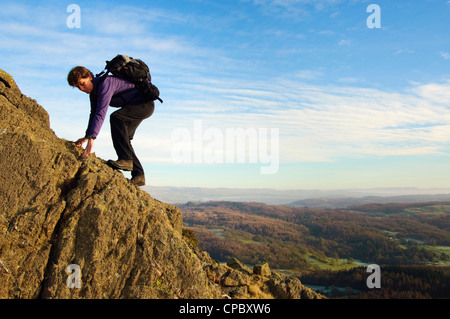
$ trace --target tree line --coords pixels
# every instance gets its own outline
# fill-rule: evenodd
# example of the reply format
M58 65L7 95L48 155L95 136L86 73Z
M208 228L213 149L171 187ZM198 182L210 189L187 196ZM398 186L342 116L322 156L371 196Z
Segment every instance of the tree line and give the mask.
M368 274L365 267L359 267L343 271L338 271L320 270L303 274L299 277L303 284L308 285L316 285L324 287L325 294L332 298L365 299L446 299L450 298L450 267L420 266L381 266L381 288L368 289L366 282ZM339 287L346 289L337 289Z
M413 240L408 240L406 236L412 236L421 241L432 244L446 244L450 233L446 226L436 227L436 218L447 220L450 214L400 214L401 210L390 214L374 214L374 210L367 213L343 210L316 209L269 205L257 203L210 202L201 204L189 203L181 206L185 226L193 228L198 236L200 247L210 253L213 258L223 261L230 257L236 257L245 262L252 263L262 260L270 261L275 268L306 269L311 266L304 254L310 254L318 258L352 258L372 263L400 265L405 264L424 264L434 260L446 260L448 255L436 253L425 248ZM221 229L225 238L220 238L213 232L217 228Z

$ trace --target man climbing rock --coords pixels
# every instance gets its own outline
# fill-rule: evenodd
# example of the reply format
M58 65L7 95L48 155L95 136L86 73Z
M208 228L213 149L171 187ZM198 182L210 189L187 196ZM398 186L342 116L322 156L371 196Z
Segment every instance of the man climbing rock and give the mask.
M136 155L131 143L137 128L144 119L148 118L153 114L155 105L153 100L145 96L141 91L136 88L134 84L116 76L110 76L94 77L92 72L81 66L77 66L70 71L67 78L69 85L89 94L90 99L91 109L88 126L85 136L79 139L75 142L78 147L82 147L87 141L87 145L82 155L83 158L87 156L93 151L94 141L99 133L106 116L109 105L120 109L111 114L110 119L112 141L118 157L117 161L109 160L107 164L116 169L127 171L131 171L131 183L138 186L145 186L145 177L143 168L139 160Z

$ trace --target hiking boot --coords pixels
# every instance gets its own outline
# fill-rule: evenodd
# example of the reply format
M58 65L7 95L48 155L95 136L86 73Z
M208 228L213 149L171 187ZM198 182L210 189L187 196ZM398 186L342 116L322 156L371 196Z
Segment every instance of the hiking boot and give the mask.
M144 175L140 175L138 176L132 177L130 181L131 183L132 184L136 186L145 186L145 177Z
M116 161L110 160L108 160L107 164L113 168L116 169L127 171L132 171L133 169L133 161L131 160L124 160L120 159Z

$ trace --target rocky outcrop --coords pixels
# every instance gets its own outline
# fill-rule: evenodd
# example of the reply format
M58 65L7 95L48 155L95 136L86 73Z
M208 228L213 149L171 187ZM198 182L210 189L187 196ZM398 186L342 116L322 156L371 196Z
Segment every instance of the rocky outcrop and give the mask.
M10 75L0 69L0 294L0 298L220 298L231 296L236 298L259 297L255 290L259 289L259 296L284 298L303 297L301 293L294 296L291 292L297 289L281 275L280 279L263 267L255 272L242 269L236 269L213 261L207 253L199 249L191 231L182 228L182 217L179 209L154 199L146 192L130 184L122 173L113 170L101 159L92 154L85 160L80 160L81 150L71 142L58 138L51 129L48 113L34 100L23 95Z
M0 298L219 298L222 294L219 287L210 281L203 269L204 263L187 245L182 235L182 217L178 208L152 199L150 195L127 182L122 173L112 170L100 159L92 155L85 160L79 160L80 151L71 142L58 138L51 129L48 113L33 100L22 95L11 76L0 70L0 279ZM80 288L70 288L67 284L72 274L66 271L71 264L78 266L81 282Z
M311 289L302 285L301 281L295 276L291 274L276 272L272 272L269 267L268 263L265 262L254 265L252 269L235 258L231 258L226 264L216 264L209 267L208 273L211 280L219 284L224 292L224 296L235 299L245 299L249 298L254 299L323 299L324 297Z

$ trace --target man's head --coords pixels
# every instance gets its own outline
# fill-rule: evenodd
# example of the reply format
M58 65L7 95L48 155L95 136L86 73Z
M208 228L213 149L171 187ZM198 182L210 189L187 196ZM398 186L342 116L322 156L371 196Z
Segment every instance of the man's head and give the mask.
M75 87L84 92L89 94L92 92L93 88L93 75L91 71L82 66L77 66L72 69L69 73L67 79L70 86Z

